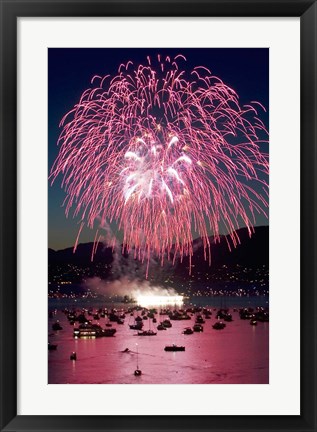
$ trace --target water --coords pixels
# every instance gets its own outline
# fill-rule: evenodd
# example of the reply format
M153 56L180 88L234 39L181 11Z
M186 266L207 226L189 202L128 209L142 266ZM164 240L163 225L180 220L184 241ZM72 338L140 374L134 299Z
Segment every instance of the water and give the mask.
M49 319L48 327L49 341L58 345L57 350L48 352L48 383L95 384L127 384L131 383L150 384L194 383L198 384L209 383L252 384L269 383L269 323L260 323L256 326L251 326L248 320L240 320L239 314L231 310L233 322L226 323L226 329L218 331L211 328L216 320L214 310L212 317L204 325L204 332L187 335L182 334L184 327L195 325L195 317L184 321L172 321L172 328L162 331L157 331L157 336L134 336L137 332L129 329L128 323L132 324L132 317L127 313L124 326L112 323L117 330L114 337L91 339L73 339L73 327L61 311L67 305L67 299L62 301L50 300L49 308L55 308L58 303L60 308L54 317ZM186 352L164 352L164 346L174 343L185 346ZM52 323L58 319L63 327L62 331L52 331ZM142 375L136 378L133 373L137 366L137 356ZM168 317L157 316L157 324L151 324L151 328L155 330L160 320ZM77 354L77 361L70 361L70 354L74 350ZM86 307L91 307L94 302L96 307L106 307L90 300ZM151 320L144 320L144 330L149 328ZM104 329L106 320L100 317L99 323ZM259 297L251 302L259 304ZM129 347L130 352L121 352Z

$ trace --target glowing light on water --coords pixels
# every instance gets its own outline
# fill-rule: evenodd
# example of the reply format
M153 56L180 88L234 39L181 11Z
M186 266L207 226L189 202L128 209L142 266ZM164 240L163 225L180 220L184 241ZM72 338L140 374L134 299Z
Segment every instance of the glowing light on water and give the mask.
M182 306L183 304L183 296L179 295L174 296L162 295L139 295L137 298L137 303L138 305L143 307L156 306Z

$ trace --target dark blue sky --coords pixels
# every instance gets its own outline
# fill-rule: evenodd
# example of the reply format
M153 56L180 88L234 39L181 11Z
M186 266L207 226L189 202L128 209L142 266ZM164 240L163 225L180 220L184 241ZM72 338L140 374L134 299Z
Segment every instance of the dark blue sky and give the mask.
M58 153L57 140L60 132L59 123L64 114L70 110L78 101L83 91L90 86L90 80L95 75L103 76L108 74L116 75L119 64L132 60L134 64L145 63L147 56L153 57L159 54L173 56L182 53L188 59L183 67L191 71L197 65L204 65L211 70L212 74L218 76L226 84L238 93L241 105L255 100L263 104L268 110L269 104L269 50L265 48L261 49L249 48L212 48L178 49L130 48L115 49L85 48L49 48L48 53L48 168L49 171ZM78 231L78 219L66 219L62 204L65 197L64 191L60 187L60 181L56 181L54 185L48 187L48 246L54 249L66 248L73 245ZM84 229L80 238L80 242L93 241L95 232L88 229ZM269 224L267 220L263 217L258 217L257 225ZM268 113L264 113L260 116L268 127Z

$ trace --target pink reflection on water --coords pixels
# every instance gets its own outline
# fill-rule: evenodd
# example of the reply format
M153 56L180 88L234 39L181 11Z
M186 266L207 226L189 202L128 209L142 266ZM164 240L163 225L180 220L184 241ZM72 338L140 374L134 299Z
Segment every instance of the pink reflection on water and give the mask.
M214 310L212 316L204 325L204 332L190 335L181 334L185 326L193 326L195 321L194 317L187 321L172 321L172 327L164 331L157 331L157 336L147 337L136 336L137 332L129 329L127 316L124 325L112 324L117 331L114 337L91 339L73 339L73 327L62 312L58 312L55 318L49 320L49 341L58 344L57 351L48 351L48 383L95 384L127 384L131 383L152 384L188 384L192 383L199 384L209 383L222 384L252 384L269 383L269 323L260 323L256 326L251 326L248 320L240 320L239 313L230 311L233 317L233 322L227 324L225 329L218 331L211 328L216 320ZM186 352L164 352L164 346L174 344L185 346ZM51 326L55 319L60 319L63 331L53 332ZM136 342L138 346L138 363L143 375L137 377L133 375L137 365L137 355ZM70 361L70 355L73 351L77 353L77 361ZM151 328L155 330L161 318L168 318L157 316L157 324L151 324ZM144 322L144 330L150 327L150 319ZM106 320L102 318L98 321L103 328ZM127 347L129 352L123 352Z

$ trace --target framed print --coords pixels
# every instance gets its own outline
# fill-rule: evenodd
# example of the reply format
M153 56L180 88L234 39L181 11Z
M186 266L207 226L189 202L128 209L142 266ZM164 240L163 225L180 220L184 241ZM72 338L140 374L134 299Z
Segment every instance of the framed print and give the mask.
M316 2L295 0L271 4L265 1L235 2L123 2L119 1L1 2L1 431L60 430L287 430L316 431L315 395L316 391L315 284Z

